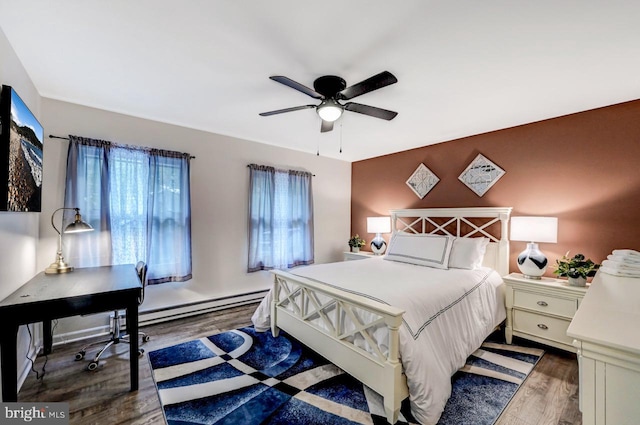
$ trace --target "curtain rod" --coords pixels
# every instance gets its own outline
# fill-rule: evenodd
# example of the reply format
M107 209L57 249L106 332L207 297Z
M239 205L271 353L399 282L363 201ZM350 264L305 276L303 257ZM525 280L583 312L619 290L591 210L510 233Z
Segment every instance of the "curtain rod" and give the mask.
M64 137L52 135L51 134L47 137L51 138L65 140L69 141L70 139L68 137ZM192 155L190 155L191 160L192 159L195 159L196 157Z
M248 168L251 167L251 164L248 164L247 166ZM312 173L313 174L311 174L314 178L316 175Z

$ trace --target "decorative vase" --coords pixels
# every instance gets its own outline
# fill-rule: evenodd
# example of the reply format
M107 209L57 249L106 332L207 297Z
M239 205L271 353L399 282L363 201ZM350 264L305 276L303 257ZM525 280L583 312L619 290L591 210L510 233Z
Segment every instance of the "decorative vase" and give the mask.
M381 255L385 252L387 245L385 241L380 234L381 233L377 233L376 237L372 240L370 245L371 249L371 250L374 254L375 255Z
M572 277L568 277L568 282L570 286L573 286L582 287L586 286L586 278L581 276L574 278Z
M351 247L351 251L355 253L358 253L360 249L361 248L357 247L353 246L355 247Z
M546 270L548 261L546 257L538 248L538 244L532 242L527 244L526 248L517 258L517 263L520 270L525 278L539 280Z

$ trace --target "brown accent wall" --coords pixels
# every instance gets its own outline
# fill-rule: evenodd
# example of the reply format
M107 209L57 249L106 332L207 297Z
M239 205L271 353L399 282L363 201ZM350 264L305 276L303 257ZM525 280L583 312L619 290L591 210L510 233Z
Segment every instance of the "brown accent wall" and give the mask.
M514 207L512 215L557 216L559 221L558 244L539 244L551 264L565 252L582 253L599 263L614 249L629 248L640 250L640 100L624 103L406 151L352 163L351 230L369 241L374 235L366 233L366 216L388 215L389 209L410 208L491 206L509 206ZM483 197L479 197L458 180L458 176L480 152L507 172ZM407 185L406 181L421 162L440 177L440 181L421 201ZM511 271L518 271L515 259L527 244L513 241L511 245ZM552 267L548 267L547 275L552 276Z

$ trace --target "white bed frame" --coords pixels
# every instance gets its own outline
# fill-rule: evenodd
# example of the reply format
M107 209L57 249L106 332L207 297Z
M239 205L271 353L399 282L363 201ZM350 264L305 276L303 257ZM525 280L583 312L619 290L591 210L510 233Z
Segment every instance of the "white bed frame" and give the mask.
M391 425L397 421L401 403L409 394L399 355L399 328L402 323L403 310L282 271L274 271L274 288L271 309L271 329L274 336L282 329L375 391L383 397L386 417ZM509 260L508 224L511 207L476 208L401 209L390 211L393 231L420 234L444 234L459 237L486 237L490 239L483 265L494 268L503 276L508 274ZM382 323L388 328L388 353L384 354L369 332ZM357 313L358 308L370 312L374 318L370 321L362 321ZM367 344L370 350L354 345L353 338L358 333ZM347 332L343 318L349 318L355 329ZM319 320L324 327L317 326ZM497 226L500 231L492 231Z

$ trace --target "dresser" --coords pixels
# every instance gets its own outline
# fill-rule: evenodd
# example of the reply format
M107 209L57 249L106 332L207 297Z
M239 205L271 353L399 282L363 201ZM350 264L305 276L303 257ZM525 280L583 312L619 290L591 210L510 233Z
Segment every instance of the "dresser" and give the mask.
M575 339L574 344L577 349L579 366L580 409L582 412L584 425L636 425L640 423L640 345L640 279L618 277L598 272L585 298L567 331L569 337Z
M572 352L577 352L573 344L573 338L566 335L567 329L587 292L587 287L577 287L568 285L567 281L563 280L543 277L539 280L527 279L518 273L512 273L502 278L506 284L505 297L507 314L505 334L507 343L511 345L513 336L520 337Z

